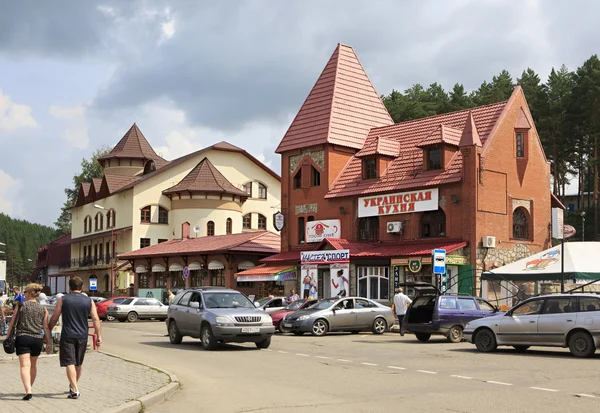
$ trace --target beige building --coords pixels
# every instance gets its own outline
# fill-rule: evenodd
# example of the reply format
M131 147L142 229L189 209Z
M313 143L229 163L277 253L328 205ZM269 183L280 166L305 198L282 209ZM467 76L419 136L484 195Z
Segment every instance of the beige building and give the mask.
M263 230L275 231L272 216L280 209L280 177L268 167L244 150L226 142L221 142L171 161L161 158L152 148L135 123L110 153L99 159L104 171L104 177L89 184L82 184L77 201L72 211L71 261L61 265L61 278L79 274L84 280L84 290L90 290L90 278L96 279L98 293L106 295L110 292L111 268L114 272L116 294L125 293L134 280L130 262L117 260L115 256L183 236L182 227L185 222L192 228L191 237L222 235Z

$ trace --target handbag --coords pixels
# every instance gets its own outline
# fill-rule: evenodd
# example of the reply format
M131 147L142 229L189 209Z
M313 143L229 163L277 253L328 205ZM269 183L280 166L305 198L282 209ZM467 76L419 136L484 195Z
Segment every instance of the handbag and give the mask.
M14 321L13 326L11 333L3 342L3 346L4 350L7 354L11 354L15 353L16 336L16 332L22 310L22 306L20 302L18 305L18 311L16 317Z

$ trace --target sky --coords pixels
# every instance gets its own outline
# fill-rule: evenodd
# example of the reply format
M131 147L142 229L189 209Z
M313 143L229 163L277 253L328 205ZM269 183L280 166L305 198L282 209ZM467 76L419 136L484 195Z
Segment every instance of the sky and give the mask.
M339 42L353 47L379 94L405 89L417 83L428 85L436 81L449 90L457 82L472 90L505 68L516 78L529 66L545 79L552 68L563 64L574 70L599 49L600 27L595 19L600 13L600 1L523 0L381 1L333 0L273 1L131 0L125 1L23 0L0 3L0 213L52 226L65 200L64 188L72 186L72 176L79 172L82 158L89 158L96 148L114 146L135 121L156 151L168 160L224 140L242 147L279 173L280 157L273 152Z

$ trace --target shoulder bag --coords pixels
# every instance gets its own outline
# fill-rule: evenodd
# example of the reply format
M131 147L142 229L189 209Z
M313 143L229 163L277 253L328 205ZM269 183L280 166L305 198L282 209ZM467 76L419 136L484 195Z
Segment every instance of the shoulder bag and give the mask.
M16 332L17 328L23 308L21 303L18 303L18 311L16 317L14 321L12 330L10 335L4 340L3 345L4 350L7 354L11 354L15 353L16 336Z

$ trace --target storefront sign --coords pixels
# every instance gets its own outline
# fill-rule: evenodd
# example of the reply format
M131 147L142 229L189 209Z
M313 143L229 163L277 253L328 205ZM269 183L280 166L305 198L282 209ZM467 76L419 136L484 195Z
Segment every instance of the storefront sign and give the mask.
M273 221L274 227L277 231L281 231L283 229L285 222L285 217L283 213L279 211L274 214L273 215Z
M391 194L362 197L358 199L358 217L384 216L388 215L436 210L438 209L438 188L434 188L425 190Z
M394 266L393 269L393 279L394 293L396 293L397 292L400 285L400 267L398 266Z
M241 275L236 277L237 282L251 282L274 281L282 281L293 280L297 279L297 274L295 268L290 268L275 274L259 275L247 275L245 276Z
M310 264L325 264L346 263L350 263L350 255L349 250L331 250L327 251L311 251L301 252L301 265Z
M421 270L422 266L421 259L412 259L410 260L409 261L408 266L411 272L416 273L417 273Z
M391 265L394 266L408 266L410 261L413 260L420 260L420 261L422 265L426 265L431 264L431 256L427 256L429 257L423 257L414 259L404 258L392 258L391 261ZM464 258L462 257L456 257L459 258Z
M327 220L315 221L307 222L305 228L306 242L309 243L315 242L319 242L326 238L341 238L341 223L339 219L335 219L333 220Z
M349 264L331 264L330 267L331 293L332 296L338 296L343 297L349 295Z
M468 265L468 261L466 257L460 256L455 256L449 255L447 256L446 257L446 261L447 265Z

